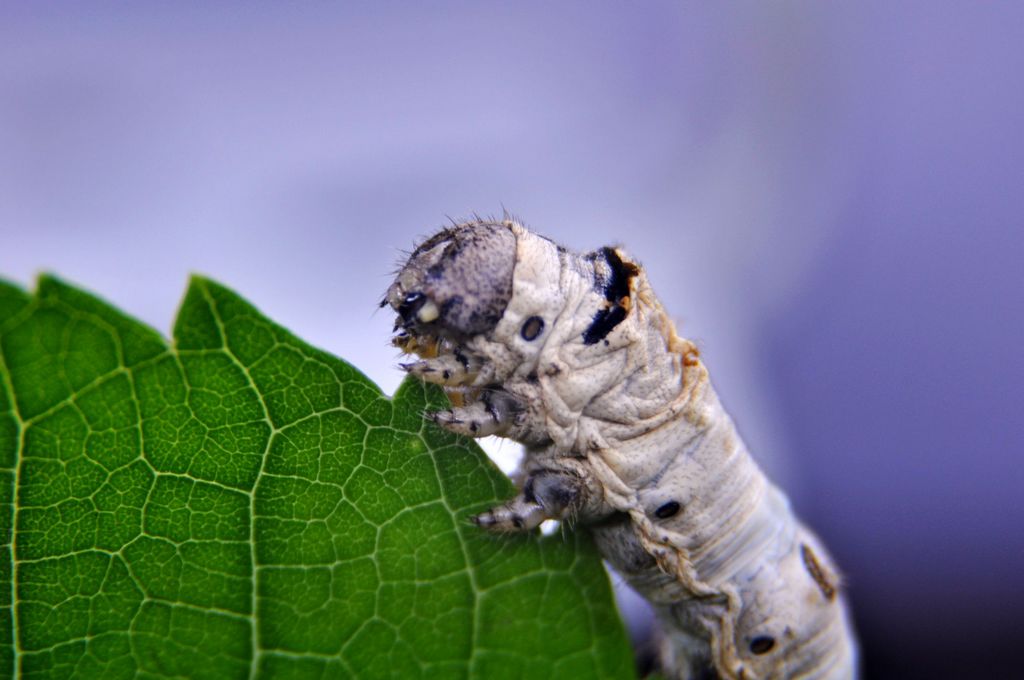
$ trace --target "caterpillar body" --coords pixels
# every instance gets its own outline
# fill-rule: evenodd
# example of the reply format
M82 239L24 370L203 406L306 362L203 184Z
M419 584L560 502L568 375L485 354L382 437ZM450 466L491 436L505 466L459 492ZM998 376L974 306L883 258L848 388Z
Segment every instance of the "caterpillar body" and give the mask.
M474 518L479 526L494 531L529 531L547 519L570 519L590 527L603 556L654 608L665 632L661 662L668 677L691 679L844 679L856 676L856 646L835 567L820 541L793 516L786 497L760 472L719 401L694 344L678 336L639 264L617 247L577 255L509 219L497 221L476 220L444 229L416 247L381 302L397 311L395 345L419 358L401 367L421 379L444 386L454 407L427 415L448 430L476 437L495 434L522 442L527 450L520 470L521 490L515 498Z

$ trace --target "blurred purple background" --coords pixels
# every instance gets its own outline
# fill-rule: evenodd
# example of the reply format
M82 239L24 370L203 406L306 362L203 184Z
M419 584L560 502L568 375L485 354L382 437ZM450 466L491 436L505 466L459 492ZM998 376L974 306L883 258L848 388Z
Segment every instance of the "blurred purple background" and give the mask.
M390 3L303 6L61 3L0 6L0 274L28 286L40 270L53 270L167 332L190 271L204 272L234 288L299 335L355 363L389 392L398 384L388 314L372 312L403 249L453 216L510 210L535 229L580 250L620 242L641 259L684 334L699 340L722 395L752 448L844 565L862 642L866 678L1016 678L1024 642L1024 425L1024 3L741 3L545 4L436 2L412 7Z

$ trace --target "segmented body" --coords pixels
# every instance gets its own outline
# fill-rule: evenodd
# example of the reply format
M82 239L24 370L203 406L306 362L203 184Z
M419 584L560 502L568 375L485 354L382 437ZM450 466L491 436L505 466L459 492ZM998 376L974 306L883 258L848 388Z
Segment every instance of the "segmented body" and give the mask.
M458 407L430 415L446 428L472 436L499 434L526 444L522 491L514 499L475 518L482 527L500 531L530 530L546 519L573 518L591 528L603 555L654 607L666 633L663 657L666 673L677 678L853 678L856 671L855 646L835 567L817 538L794 518L784 495L768 481L748 453L710 383L695 346L680 337L650 287L643 269L619 249L607 248L579 256L511 221L470 222L442 231L416 249L392 285L385 301L398 312L396 345L426 358L403 367L420 378L444 385Z

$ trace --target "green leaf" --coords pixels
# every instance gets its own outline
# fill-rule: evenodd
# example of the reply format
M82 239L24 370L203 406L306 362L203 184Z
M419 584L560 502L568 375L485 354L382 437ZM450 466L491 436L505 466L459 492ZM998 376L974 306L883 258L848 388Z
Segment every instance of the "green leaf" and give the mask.
M323 678L328 677L549 678L633 676L631 655L598 555L582 531L548 538L485 535L465 519L513 493L513 487L473 444L426 424L420 414L444 395L407 381L390 401L354 367L297 339L229 290L202 278L192 280L176 322L173 348L153 331L82 291L45 276L33 296L0 281L0 676L55 677Z

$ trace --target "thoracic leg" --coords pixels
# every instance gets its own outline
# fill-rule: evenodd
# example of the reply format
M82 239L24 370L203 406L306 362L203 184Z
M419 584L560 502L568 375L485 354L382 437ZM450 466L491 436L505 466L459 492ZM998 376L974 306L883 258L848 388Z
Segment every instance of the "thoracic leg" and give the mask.
M495 531L530 531L547 519L562 519L576 515L592 502L593 492L585 476L580 474L584 470L562 470L542 468L529 472L522 489L518 495L504 504L491 509L473 518L474 523L484 528Z
M425 381L446 386L462 386L471 384L477 378L482 366L482 359L475 354L463 352L459 347L434 357L400 365L403 370Z
M522 407L517 400L508 393L498 390L484 390L478 400L467 405L427 414L433 421L448 430L460 434L473 437L504 434L515 421L517 414L522 412Z

